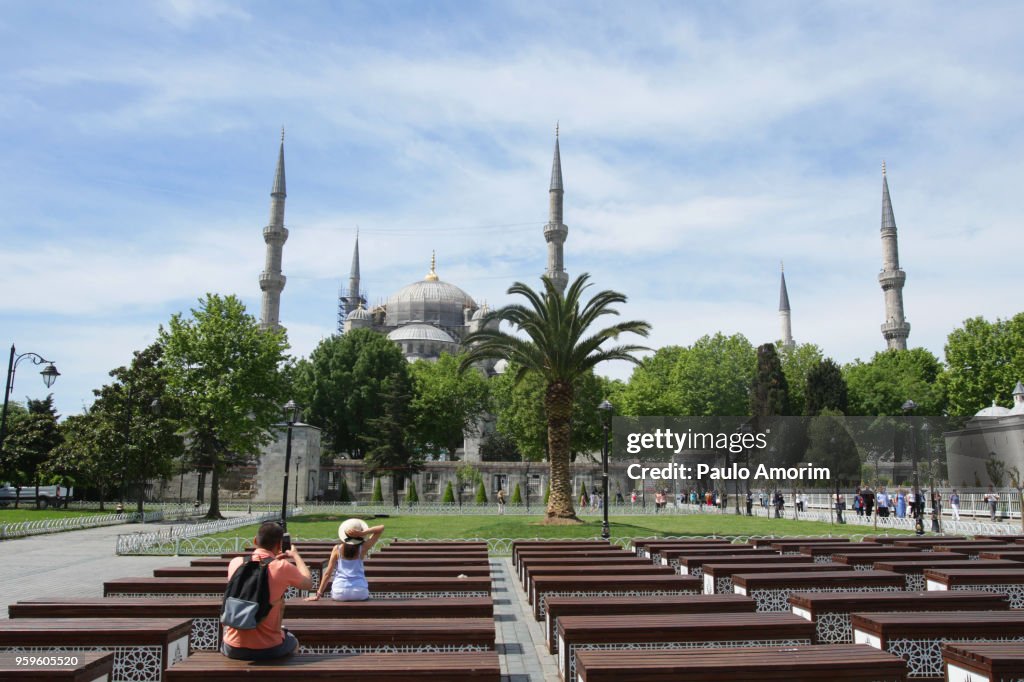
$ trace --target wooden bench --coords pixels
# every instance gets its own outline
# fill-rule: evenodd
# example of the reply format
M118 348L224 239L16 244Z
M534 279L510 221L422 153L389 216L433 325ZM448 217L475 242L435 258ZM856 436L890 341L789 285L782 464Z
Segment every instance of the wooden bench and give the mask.
M856 546L846 538L805 539L783 540L777 540L768 545L773 549L784 555L793 554L800 554L801 547L819 546L831 546L842 545L843 547L850 546Z
M490 567L486 565L458 565L436 566L430 564L419 566L395 566L381 565L372 560L365 563L365 577L438 577L447 576L456 577L460 574L471 576L490 576ZM226 575L226 567L208 566L176 566L153 569L154 577L217 577ZM314 589L318 587L323 569L310 567L313 577Z
M796 542L803 545L831 543L851 543L848 537L806 537L801 539L791 540L784 538L771 536L773 537L768 537L750 538L747 544L754 547L761 548L767 547L770 548L775 544L783 541Z
M703 565L707 563L751 563L763 561L768 561L774 563L805 563L805 559L801 557L784 557L771 550L759 550L753 549L749 551L733 553L728 552L718 553L712 553L666 552L661 555L662 562L677 568L680 575L691 575L700 578L703 574Z
M531 582L531 602L535 619L539 621L544 619L546 598L550 596L634 596L693 595L700 594L702 587L700 579L688 576L670 575L636 576L626 576L620 577L615 575L593 576L535 576Z
M1013 546L1002 543L958 543L949 545L943 544L933 546L933 551L937 552L941 551L961 554L970 559L978 559L981 551L997 551L1001 549L1008 549Z
M40 680L46 682L109 682L112 675L114 656L113 652L78 652L72 653L59 652L48 655L43 654L5 653L0 655L0 680ZM39 660L27 664L21 661L30 656L34 656Z
M950 568L925 570L924 574L927 590L975 590L990 591L1009 595L1011 609L1024 609L1024 567L1004 568Z
M930 550L936 545L944 544L948 545L955 542L962 541L970 541L968 538L943 536L930 536L918 537L908 536L895 541L893 546L908 547L918 547L922 548L926 551Z
M802 591L829 592L845 592L902 591L904 584L903 576L893 573L873 570L871 571L828 571L803 575L796 573L736 574L732 576L735 592L749 596L757 602L757 612L789 612L788 598L793 592Z
M575 682L679 682L720 682L724 680L756 680L760 681L827 680L839 682L857 682L902 681L906 679L906 664L901 658L861 645L842 645L779 647L768 648L756 647L642 651L614 651L582 650L577 653Z
M124 618L90 621L79 619L33 619L0 620L0 653L25 653L26 655L81 651L110 651L114 653L112 681L160 682L163 671L167 666L187 658L190 653L189 642L190 620L178 618Z
M444 597L490 597L491 582L489 577L469 577L464 579L447 577L427 578L382 577L367 577L372 599L406 599ZM227 578L147 578L127 577L104 582L104 597L157 597L174 595L183 596L222 596L227 584Z
M701 613L754 613L754 601L740 595L730 594L725 595L693 595L646 597L625 596L609 597L550 597L546 600L545 635L549 653L554 654L557 650L556 624L561 616L589 615L668 614Z
M650 566L651 564L643 559L630 554L623 554L623 556L614 555L606 557L580 557L570 556L563 558L543 558L537 559L530 557L524 557L520 562L519 576L521 584L526 585L526 576L531 568L562 565L567 566L592 566L596 565L609 566Z
M676 549L728 548L734 544L730 541L722 539L715 540L637 540L632 543L632 550L639 557L653 559L660 554L661 550Z
M984 550L979 553L979 559L997 559L1014 561L1019 563L1024 561L1024 548L1019 549L999 550Z
M760 562L756 563L720 563L713 561L704 564L703 578L703 588L704 594L730 594L735 591L731 576L741 573L750 575L760 573L810 573L844 571L853 571L850 567L839 564L825 564L806 561L795 563Z
M172 598L159 599L114 599L94 598L76 599L44 598L22 601L8 607L9 618L88 618L93 619L150 617L191 619L190 644L193 650L217 651L221 638L220 617L221 597L189 598ZM313 602L299 598L286 600L285 616L302 619L382 619L439 618L452 619L485 618L493 620L493 600L487 597L447 598L441 599L373 600L354 602L336 602L328 598Z
M274 661L251 662L231 660L215 653L199 653L167 670L166 682L236 682L240 679L249 680L268 680L274 682L308 682L312 680L357 680L361 682L402 682L418 680L433 682L500 682L501 676L499 659L497 652L455 652L451 653L415 653L361 654L349 656L294 656Z
M543 548L547 548L548 551L565 549L570 552L580 548L607 548L622 549L604 540L517 540L512 542L511 548L513 565L517 564L520 550L524 549Z
M844 555L871 553L880 553L898 551L905 551L910 548L902 548L898 550L876 543L861 542L838 546L834 543L801 545L798 549L799 554L811 557L815 561L827 562L834 561L834 556L838 554L846 554Z
M814 626L807 621L788 613L759 614L755 613L670 614L658 614L607 616L566 616L559 619L557 628L559 672L566 682L577 680L575 655L578 651L589 649L647 649L693 647L733 647L810 645L813 637Z
M875 552L851 554L834 554L833 558L835 562L851 566L856 570L872 570L877 561L914 561L919 560L925 555L931 560L957 560L963 556L952 553L924 553L919 550L909 551Z
M1024 648L1018 644L997 642L981 643L958 643L944 643L942 650L946 679L950 682L1000 682L1006 680L1024 680Z
M424 540L396 538L390 542L388 546L393 547L399 546L416 548L425 547L447 547L472 548L487 551L488 547L487 541L483 540L462 540L458 539L446 540Z
M1024 649L1024 613L1014 610L1004 611L966 611L923 613L853 613L851 617L855 642L868 644L878 649L902 656L908 663L908 679L943 679L943 662L941 648L944 643L963 639L982 641L1013 641Z
M961 554L959 559L927 560L923 558L916 560L891 561L887 559L875 563L873 567L877 570L889 571L903 575L905 580L905 589L909 591L925 591L927 588L924 575L925 570L933 568L942 569L976 568L980 569L999 568L1010 568L1020 565L1013 561L991 560L979 561L969 560Z
M847 593L795 592L788 597L792 613L813 622L816 627L816 642L829 644L853 642L853 631L849 615L854 612L899 612L975 610L983 611L1006 610L1010 607L1006 596L986 592L964 591L959 592L869 592Z
M606 576L610 575L621 576L639 576L676 575L676 571L670 567L645 563L638 565L620 565L610 566L602 564L582 565L563 565L534 566L526 571L524 588L529 595L532 579L538 576Z
M519 561L515 566L518 575L521 582L525 579L525 574L523 570L523 560L527 558L538 559L587 558L593 559L610 558L636 558L635 556L620 549L612 550L581 551L569 552L559 552L525 550L520 553Z
M295 635L299 642L299 654L341 654L368 653L452 651L486 651L495 649L495 629L493 619L481 618L467 619L417 618L348 620L342 619L299 619L286 616L282 626Z

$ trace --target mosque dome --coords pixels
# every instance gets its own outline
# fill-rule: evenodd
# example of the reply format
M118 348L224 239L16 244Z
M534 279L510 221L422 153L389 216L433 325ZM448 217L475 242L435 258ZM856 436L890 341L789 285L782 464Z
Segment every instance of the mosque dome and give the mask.
M502 358L495 363L493 370L495 374L504 374L507 372L509 363L506 359Z
M983 409L976 413L975 417L1000 417L1012 414L1011 410L997 404L994 400L992 405Z
M417 341L454 344L457 342L448 333L441 329L429 324L413 323L395 329L388 334L388 339L396 342L411 341Z
M372 321L372 314L360 305L359 307L348 313L345 320L361 320Z
M435 325L442 327L463 327L465 323L465 308L476 308L476 304L468 294L455 285L440 280L435 272L436 262L432 257L431 270L424 279L406 286L390 297L387 302L387 326L392 327L406 325L410 323L424 323L428 326Z

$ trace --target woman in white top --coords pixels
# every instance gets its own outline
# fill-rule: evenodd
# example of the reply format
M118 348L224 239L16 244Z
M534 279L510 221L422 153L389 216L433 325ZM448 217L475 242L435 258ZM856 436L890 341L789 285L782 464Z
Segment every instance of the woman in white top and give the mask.
M343 542L334 547L327 566L323 573L316 593L306 599L310 601L317 601L326 590L328 576L330 576L331 598L338 601L361 601L369 599L370 595L365 574L364 562L370 550L380 538L384 529L383 525L370 527L360 519L349 519L339 526L339 537Z

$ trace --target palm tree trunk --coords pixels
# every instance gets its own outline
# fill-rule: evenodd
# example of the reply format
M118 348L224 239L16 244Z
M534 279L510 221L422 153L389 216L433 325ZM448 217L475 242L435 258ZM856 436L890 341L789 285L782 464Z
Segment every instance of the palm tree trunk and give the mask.
M575 513L572 499L570 462L571 452L571 417L573 398L573 387L571 382L558 381L548 385L545 394L545 406L548 434L548 447L550 466L550 491L546 516L549 522L579 521Z

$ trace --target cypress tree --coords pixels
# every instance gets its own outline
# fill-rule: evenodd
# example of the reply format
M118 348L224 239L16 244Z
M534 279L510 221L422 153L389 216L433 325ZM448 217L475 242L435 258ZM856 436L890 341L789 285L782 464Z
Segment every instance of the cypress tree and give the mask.
M522 504L522 499L520 485L519 483L516 483L510 501L511 504L516 505Z
M442 504L455 504L455 498L453 488L451 481L449 481L446 486L441 500Z
M483 481L481 480L477 489L475 501L477 505L483 505L487 504L487 496L485 487Z
M806 380L805 399L805 415L810 416L816 416L824 410L838 411L846 414L848 410L848 390L840 368L830 357L821 361L808 372Z
M754 381L750 393L750 411L753 416L760 417L787 415L789 411L788 384L782 369L781 362L774 344L762 344L757 350L757 361Z
M347 484L347 479L342 478L339 491L339 501L348 503L352 501L352 497L351 492Z
M380 478L376 478L373 489L371 500L371 502L375 503L379 503L383 502L382 490Z
M410 504L417 503L419 500L418 494L414 480L410 479L405 498L405 501Z

